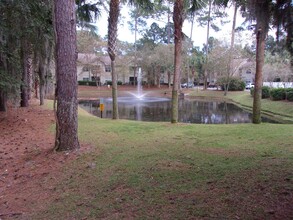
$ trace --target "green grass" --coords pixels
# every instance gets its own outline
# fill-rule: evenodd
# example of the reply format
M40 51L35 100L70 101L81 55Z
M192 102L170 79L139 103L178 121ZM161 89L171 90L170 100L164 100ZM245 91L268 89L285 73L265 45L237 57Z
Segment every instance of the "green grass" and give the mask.
M95 118L79 108L79 137L82 143L91 144L93 149L87 153L83 154L64 168L64 173L55 189L58 199L50 204L45 212L34 213L32 219L156 219L265 219L277 217L285 218L292 217L292 202L287 203L293 194L293 171L293 125L271 124L205 125L140 122L121 120L117 121ZM267 210L274 210L273 214Z

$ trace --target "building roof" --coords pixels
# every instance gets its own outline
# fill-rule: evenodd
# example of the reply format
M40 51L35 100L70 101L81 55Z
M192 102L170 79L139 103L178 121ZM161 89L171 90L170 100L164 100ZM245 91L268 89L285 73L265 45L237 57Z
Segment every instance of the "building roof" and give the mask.
M99 62L103 63L105 65L110 65L111 63L110 57L108 56L99 56L94 53L78 53L78 56L77 63L82 65L93 64L97 64Z

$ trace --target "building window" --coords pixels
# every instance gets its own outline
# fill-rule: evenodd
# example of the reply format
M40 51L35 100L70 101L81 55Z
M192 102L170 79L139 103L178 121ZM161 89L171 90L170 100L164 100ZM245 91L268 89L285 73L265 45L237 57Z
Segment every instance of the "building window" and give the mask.
M89 81L89 78L83 78L83 81Z
M105 72L111 72L111 66L109 65L105 65Z
M252 72L249 68L247 71L246 69L246 74L251 74Z

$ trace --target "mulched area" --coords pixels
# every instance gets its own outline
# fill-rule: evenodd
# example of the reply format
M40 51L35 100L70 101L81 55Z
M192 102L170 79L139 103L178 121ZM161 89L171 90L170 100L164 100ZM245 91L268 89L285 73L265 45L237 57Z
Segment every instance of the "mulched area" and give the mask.
M46 204L54 198L54 185L58 183L54 179L58 179L62 171L62 167L77 156L81 152L54 152L54 131L53 124L55 123L53 111L39 106L36 101L31 103L30 107L26 108L9 108L7 113L0 112L0 219L13 219L17 218L24 219L29 219L29 215L34 211L46 208Z

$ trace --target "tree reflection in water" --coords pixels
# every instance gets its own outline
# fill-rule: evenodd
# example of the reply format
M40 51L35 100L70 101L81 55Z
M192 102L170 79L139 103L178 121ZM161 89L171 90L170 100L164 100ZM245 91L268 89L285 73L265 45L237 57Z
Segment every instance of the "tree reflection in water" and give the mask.
M187 123L208 124L221 124L244 123L250 123L252 120L252 114L231 103L215 101L203 101L184 99L179 99L179 122ZM124 101L122 102L118 102L119 115L120 119L124 119L144 121L170 121L171 115L171 101L167 99L164 99L159 101L143 102ZM80 101L79 105L87 111L99 117L100 113L98 107L100 102L96 101ZM103 117L108 118L112 118L112 104L111 100L104 100L105 109ZM276 123L268 118L262 118L262 122L269 122Z

